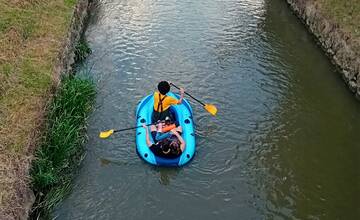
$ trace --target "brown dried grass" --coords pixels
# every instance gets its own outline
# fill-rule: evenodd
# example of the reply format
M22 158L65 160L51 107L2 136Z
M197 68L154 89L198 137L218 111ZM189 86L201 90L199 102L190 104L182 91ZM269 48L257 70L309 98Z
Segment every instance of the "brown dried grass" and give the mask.
M360 38L360 4L359 0L345 0L347 1L341 0L316 0L319 5L322 12L337 23L348 32L352 33L353 37Z
M0 219L21 219L21 216L26 216L26 211L23 206L28 206L31 204L25 204L29 202L29 198L32 197L31 192L28 187L29 181L28 174L30 158L20 155L14 154L10 157L5 154L0 154L0 174L3 178L0 178L0 203L5 205L0 205Z
M349 42L356 53L359 53L360 47L360 1L358 0L315 0L319 9L326 18L339 25L344 34L346 35Z

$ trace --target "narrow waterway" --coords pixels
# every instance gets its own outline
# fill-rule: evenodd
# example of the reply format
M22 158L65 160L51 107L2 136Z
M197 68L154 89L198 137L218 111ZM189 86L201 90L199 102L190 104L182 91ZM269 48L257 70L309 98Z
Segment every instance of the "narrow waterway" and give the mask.
M102 0L93 12L86 35L93 52L84 68L97 81L98 89L96 109L89 120L87 153L75 180L73 192L53 213L57 219L249 219L360 219L360 105L350 93L337 72L303 26L289 10L284 0ZM99 131L111 128L127 128L135 125L135 111L138 101L144 96L153 92L159 80L170 80L182 86L193 95L216 105L219 110L217 117L212 117L192 101L197 129L197 148L195 158L185 167L176 169L158 168L146 164L136 155L134 131L119 133L106 140L98 139Z

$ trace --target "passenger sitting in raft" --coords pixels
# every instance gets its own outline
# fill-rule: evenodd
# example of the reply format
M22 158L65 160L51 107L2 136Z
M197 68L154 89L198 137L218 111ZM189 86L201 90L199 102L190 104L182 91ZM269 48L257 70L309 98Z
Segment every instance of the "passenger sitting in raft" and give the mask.
M180 126L177 127L171 130L171 136L164 140L168 140L170 143L169 142L170 149L172 150L172 154L175 158L176 157L180 156L182 152L184 152L186 144L181 135L182 131L182 127Z
M154 111L152 115L152 122L156 122L160 120L164 120L167 117L173 118L169 107L172 105L181 104L184 96L184 89L180 87L180 98L179 100L175 98L166 95L170 90L170 85L169 83L165 81L161 81L158 85L158 89L159 90L154 93Z
M166 117L164 122L159 122L158 124L150 126L151 135L154 141L156 142L170 137L170 131L174 128L176 128L176 124L172 123L169 117Z
M169 132L170 136L155 143L153 143L150 139L148 129L144 123L143 126L146 132L146 144L155 155L166 158L175 158L181 155L181 154L185 149L185 142L181 136L182 129L181 126L174 128Z

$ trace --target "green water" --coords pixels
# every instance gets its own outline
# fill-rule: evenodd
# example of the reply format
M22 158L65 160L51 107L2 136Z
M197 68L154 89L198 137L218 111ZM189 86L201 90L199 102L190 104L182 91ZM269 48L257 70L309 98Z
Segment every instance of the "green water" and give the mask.
M73 193L53 212L56 219L347 219L360 219L359 205L360 201L360 105L345 86L339 74L283 0L181 0L117 0L102 0L94 10L86 34L93 52L83 70L90 70L98 85L97 106L89 121L87 153L74 183ZM176 169L152 167L140 160L135 151L135 133L131 131L117 134L106 140L98 139L98 131L110 128L122 128L134 126L136 105L140 99L153 91L160 80L170 80L182 86L193 95L216 105L219 110L217 117L212 117L193 101L194 119L197 126L197 149L195 157L188 166Z

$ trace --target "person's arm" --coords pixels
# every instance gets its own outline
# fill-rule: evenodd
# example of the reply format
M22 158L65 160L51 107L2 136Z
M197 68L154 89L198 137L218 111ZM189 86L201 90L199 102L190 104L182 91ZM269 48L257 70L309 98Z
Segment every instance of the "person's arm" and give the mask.
M184 88L180 88L180 100L179 98L178 104L181 104L183 100L184 96L184 92L185 92Z
M142 125L146 132L146 143L149 148L152 144L152 142L150 140L148 129L146 125L144 124L142 124Z
M180 92L180 99L179 100L175 99L176 101L176 103L171 103L174 104L181 104L183 100L185 91L184 88L181 87L179 88ZM171 81L169 81L167 82L171 85L172 84Z
M183 100L184 96L184 94L180 94L180 99L175 98L171 97L168 97L167 101L169 105L174 105L181 104Z
M170 105L174 105L181 104L184 98L185 91L184 88L180 88L180 99L175 98L171 97L168 97L170 98L166 101L168 101Z
M181 136L176 130L176 128L175 128L170 131L179 139L180 143L180 148L182 152L184 152L186 144L184 140Z

